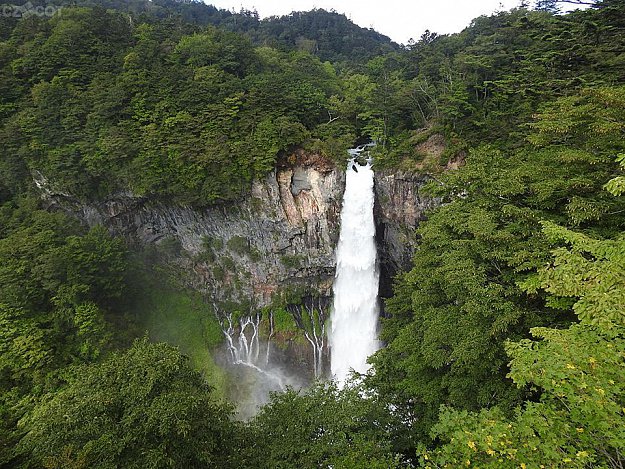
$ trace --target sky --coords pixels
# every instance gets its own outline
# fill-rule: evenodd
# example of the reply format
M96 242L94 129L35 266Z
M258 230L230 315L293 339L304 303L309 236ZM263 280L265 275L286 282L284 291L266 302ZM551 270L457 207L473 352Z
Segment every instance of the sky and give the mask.
M242 8L249 10L257 10L260 16L284 15L294 11L307 11L314 8L333 9L339 13L343 13L359 26L373 29L388 36L396 42L406 44L410 38L417 40L427 30L441 34L458 32L468 25L473 18L498 11L511 9L519 5L521 0L203 0L219 8L238 11Z

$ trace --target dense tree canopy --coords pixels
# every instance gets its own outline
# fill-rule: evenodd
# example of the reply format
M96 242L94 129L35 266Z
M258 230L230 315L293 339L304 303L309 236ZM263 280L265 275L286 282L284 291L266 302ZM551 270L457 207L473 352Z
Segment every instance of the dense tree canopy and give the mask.
M390 436L399 418L388 415L380 402L374 399L362 399L362 394L368 392L362 388L356 387L340 390L333 384L319 384L304 395L292 390L276 396L250 423L244 453L244 467L273 468L286 468L328 466L344 468L357 467L390 468L399 466L399 456L394 454Z
M6 203L0 207L0 328L2 336L0 343L0 411L3 421L0 431L0 440L7 445L22 433L12 426L42 393L57 389L60 370L69 365L94 362L105 352L123 341L120 332L116 341L113 337L114 325L121 313L116 305L125 291L125 275L127 267L127 252L121 241L112 238L101 227L85 232L67 217L37 209L37 204L29 199ZM0 446L0 461L11 460L10 447Z
M229 446L235 441L235 426L230 420L230 408L212 399L210 388L197 371L192 370L187 359L171 347L164 344L151 344L146 340L136 341L126 352L114 354L98 365L85 366L71 370L66 378L68 385L61 391L47 397L19 424L27 430L16 450L34 467L40 464L50 468L83 467L125 467L129 468L160 467L226 467L233 452Z
M229 13L193 0L83 1L51 17L0 18L0 345L0 464L9 467L424 467L622 467L624 463L624 342L625 118L625 5L622 0L600 0L584 11L555 16L556 1L480 17L458 35L428 33L401 49L377 33L356 27L340 14L320 10L261 21L254 12ZM101 227L87 230L62 214L47 212L34 195L53 192L95 201L116 191L204 206L246 196L252 180L273 171L279 154L300 146L341 160L350 144L375 139L375 166L427 172L433 181L428 190L445 202L412 234L419 239L412 269L397 276L392 297L385 300L382 337L387 345L372 358L373 373L342 391L329 383L278 394L248 423L233 423L230 405L218 400L205 379L172 347L140 339L127 305L141 302L128 279L139 260ZM417 148L433 134L445 141L445 150L431 162ZM460 169L442 172L452 159Z
M6 80L22 81L26 87L8 107L12 110L3 127L3 137L10 151L3 162L6 185L15 185L28 170L36 170L55 186L84 198L97 196L128 187L138 194L168 195L199 204L240 197L246 190L252 178L262 176L273 168L277 152L305 141L324 118L324 104L337 86L334 70L306 53L256 50L244 36L210 27L202 29L174 22L144 23L132 28L121 14L97 9L70 9L46 21L31 17L18 23L5 46L6 50L22 51L17 57L8 56L4 62Z

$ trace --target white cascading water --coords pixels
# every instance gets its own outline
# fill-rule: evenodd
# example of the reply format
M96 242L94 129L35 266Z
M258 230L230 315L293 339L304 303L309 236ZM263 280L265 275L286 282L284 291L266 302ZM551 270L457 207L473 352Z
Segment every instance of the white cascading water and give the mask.
M271 339L274 334L274 325L272 313L269 317L269 336L263 351L263 342L260 338L261 313L251 313L247 316L242 316L237 319L233 319L232 314L217 314L217 318L220 322L226 341L227 350L231 359L233 376L232 383L228 385L230 396L237 404L237 414L239 418L245 420L253 417L261 406L269 402L271 393L284 391L289 386L301 388L296 378L284 374L281 369L271 364ZM216 311L219 309L214 305Z
M377 252L375 240L373 171L370 164L361 167L355 159L363 148L349 150L352 158L348 165L346 176L346 184L341 215L340 237L336 253L337 262L330 336L331 371L334 378L340 385L344 384L352 369L359 373L365 373L368 369L367 358L379 348L379 342L377 338L379 273L377 269Z
M239 318L239 327L238 332L233 323L231 314L226 315L227 327L225 321L220 321L226 341L227 347L232 359L233 364L246 366L265 376L282 390L286 388L280 375L274 372L263 369L259 361L260 351L259 331L260 323L260 314L256 312L256 315L243 317ZM269 366L270 341L273 331L273 321L270 317L270 324L271 330L270 337L267 343L266 353L264 366ZM245 331L251 327L252 334L250 339Z

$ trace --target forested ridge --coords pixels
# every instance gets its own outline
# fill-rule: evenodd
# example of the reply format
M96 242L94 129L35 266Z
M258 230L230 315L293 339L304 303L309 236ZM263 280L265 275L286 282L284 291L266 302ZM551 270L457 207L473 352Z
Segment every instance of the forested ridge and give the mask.
M321 10L261 21L253 12L230 13L192 1L117 2L79 1L51 17L0 18L0 465L8 467L487 467L498 468L583 467L620 468L625 464L625 23L623 0L599 0L586 10L556 15L559 2L541 1L537 8L520 8L477 18L461 33L443 36L428 32L402 48L334 13ZM279 393L249 423L235 420L232 406L221 397L215 370L199 368L176 348L143 337L141 311L146 306L144 278L164 275L149 253L135 253L100 227L87 230L65 215L47 211L39 198L42 187L89 202L122 192L199 207L235 201L248 194L253 180L273 171L278 157L298 147L341 161L350 145L375 139L375 167L430 174L429 193L444 201L413 234L419 241L412 268L395 279L392 297L386 299L381 334L387 346L372 356L373 372L344 390L323 382L306 391ZM417 149L434 134L445 139L445 150L437 161ZM444 171L451 160L461 168Z

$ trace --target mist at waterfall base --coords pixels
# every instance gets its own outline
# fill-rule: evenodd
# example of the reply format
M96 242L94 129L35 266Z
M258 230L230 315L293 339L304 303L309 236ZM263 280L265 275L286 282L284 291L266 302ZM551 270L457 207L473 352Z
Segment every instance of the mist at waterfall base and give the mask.
M247 421L256 415L261 407L269 402L272 393L285 391L289 387L295 389L304 389L310 386L310 380L296 372L280 366L271 364L267 367L263 366L251 366L240 363L234 364L225 356L218 360L228 374L227 395L229 401L236 405L236 418L243 421Z
M222 328L226 341L226 346L216 358L220 366L228 372L227 394L230 401L236 404L236 415L241 420L247 420L254 416L263 405L268 403L272 393L285 391L288 387L299 389L307 387L310 383L303 370L299 370L285 362L284 357L279 348L268 339L261 339L260 328L260 314L242 317L235 321L228 315L222 322Z
M374 204L374 177L370 161L363 165L359 164L360 154L365 148L360 147L349 151L352 158L349 162L346 174L346 186L342 205L340 236L336 253L337 266L334 287L334 298L329 338L331 358L331 370L333 378L341 385L345 383L352 370L364 374L369 368L367 360L379 347L377 336L378 314L377 295L378 297L379 275L377 267L377 251L375 239Z

